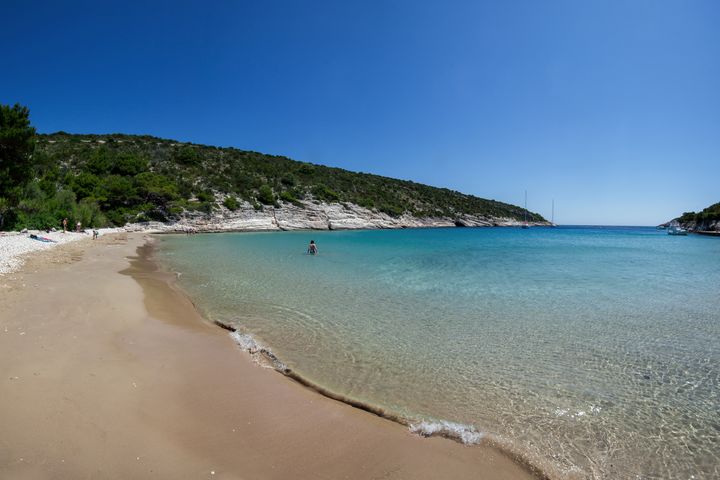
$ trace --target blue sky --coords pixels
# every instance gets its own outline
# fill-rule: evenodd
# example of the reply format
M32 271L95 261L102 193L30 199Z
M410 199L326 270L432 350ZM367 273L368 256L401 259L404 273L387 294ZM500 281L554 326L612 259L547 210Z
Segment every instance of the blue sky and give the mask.
M714 1L417 1L115 2L39 2L6 0L0 6L2 54L0 58L0 103L23 103L31 108L32 121L40 132L136 133L284 155L295 159L412 180L521 205L527 189L529 208L549 217L553 197L559 224L656 224L688 210L699 210L720 199L720 2Z

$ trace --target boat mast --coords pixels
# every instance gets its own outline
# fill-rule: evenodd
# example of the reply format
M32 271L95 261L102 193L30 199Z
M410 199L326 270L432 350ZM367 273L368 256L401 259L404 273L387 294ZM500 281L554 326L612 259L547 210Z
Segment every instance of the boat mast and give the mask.
M554 225L554 199L552 199L552 206L551 221L551 225Z

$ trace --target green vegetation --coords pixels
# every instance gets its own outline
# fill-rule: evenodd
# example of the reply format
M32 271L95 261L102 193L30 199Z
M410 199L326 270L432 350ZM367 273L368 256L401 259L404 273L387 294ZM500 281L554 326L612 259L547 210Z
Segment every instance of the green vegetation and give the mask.
M258 193L256 197L258 201L265 205L276 205L276 199L272 189L268 184L264 184L258 189Z
M684 224L687 223L706 223L712 221L720 220L720 202L708 207L697 213L695 212L686 212L679 218L679 222Z
M239 209L240 205L235 197L231 196L229 196L224 199L223 204L225 207L232 211Z
M23 196L23 189L31 179L33 174L32 166L33 162L32 154L35 146L35 129L30 125L29 110L17 104L12 107L0 104L0 230L6 224L13 222L19 204Z
M240 201L247 201L257 210L286 203L302 207L301 201L353 203L395 216L407 213L418 217L439 216L456 217L465 214L522 219L524 210L518 207L441 188L432 187L412 182L295 161L285 157L240 150L184 143L152 137L117 134L101 135L76 135L63 132L47 135L36 135L29 122L26 108L3 106L0 118L0 215L1 229L58 227L65 216L72 222L79 220L86 226L122 225L128 222L152 220L164 221L176 218L186 209L210 213L216 206L216 195L224 196L223 205L232 211L241 207ZM540 215L528 213L528 221L543 221Z

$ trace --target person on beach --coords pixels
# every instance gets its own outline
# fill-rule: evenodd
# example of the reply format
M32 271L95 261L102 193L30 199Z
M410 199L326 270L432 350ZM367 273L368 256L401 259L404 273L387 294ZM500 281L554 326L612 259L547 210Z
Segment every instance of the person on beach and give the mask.
M95 240L98 238L99 234L98 230L97 229L93 229L93 235L92 239Z
M66 233L67 229L67 226L68 222L67 218L64 218L62 222L63 228L63 233Z
M307 250L308 255L309 254L314 255L318 254L318 250L317 246L314 241L315 240L311 240Z
M80 233L81 229L81 222L79 221L77 221L76 226L76 232L79 233Z

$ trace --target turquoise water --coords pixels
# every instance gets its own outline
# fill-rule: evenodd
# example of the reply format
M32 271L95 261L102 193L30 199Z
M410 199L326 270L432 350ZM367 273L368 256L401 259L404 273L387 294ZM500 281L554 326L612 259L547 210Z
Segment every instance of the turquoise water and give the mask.
M160 259L181 274L181 284L209 318L229 323L268 346L284 363L310 381L352 399L383 408L410 420L420 432L439 428L471 443L486 435L546 468L581 478L720 478L720 239L695 236L673 237L651 228L565 227L520 229L505 228L215 234L161 237ZM319 256L304 255L310 238L319 243Z

